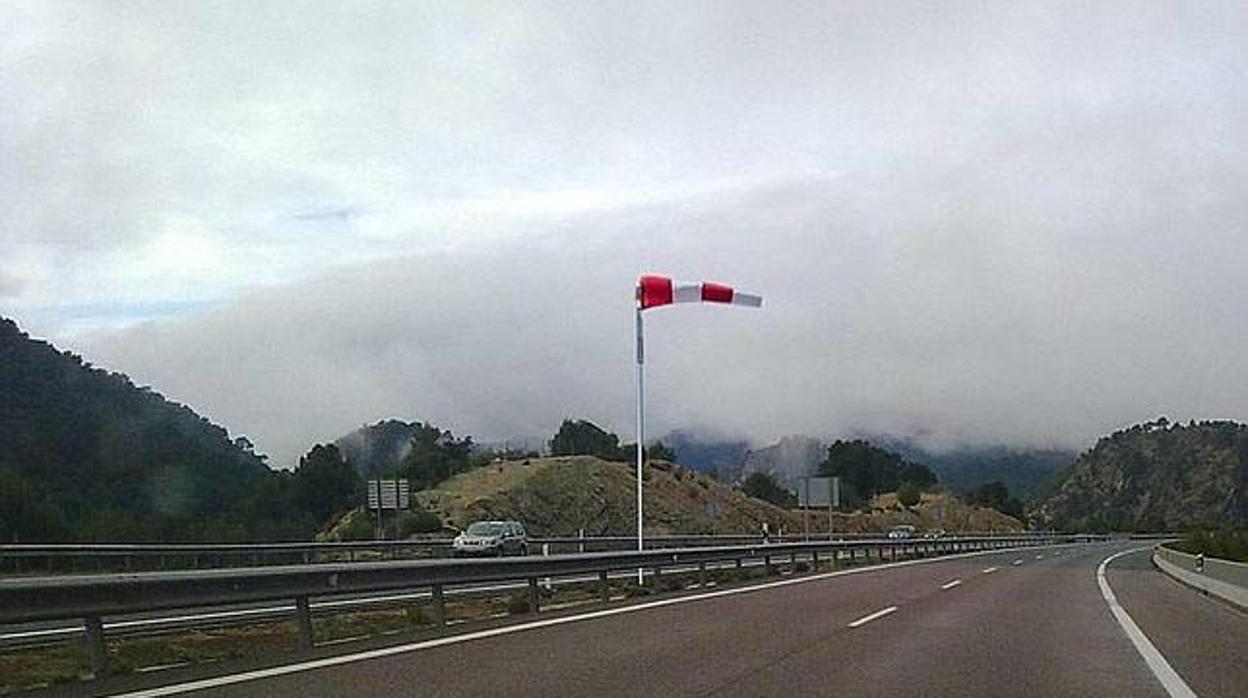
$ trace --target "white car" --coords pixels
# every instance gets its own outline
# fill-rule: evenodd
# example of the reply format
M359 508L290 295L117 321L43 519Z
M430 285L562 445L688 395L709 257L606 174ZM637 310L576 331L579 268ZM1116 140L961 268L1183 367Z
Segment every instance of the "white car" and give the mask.
M913 537L916 531L916 527L911 525L899 525L893 527L888 531L887 536L890 539L904 539Z
M456 556L480 555L485 556L499 556L511 554L527 555L528 550L526 533L524 527L516 521L480 521L472 524L465 530L455 537L452 543L452 553Z

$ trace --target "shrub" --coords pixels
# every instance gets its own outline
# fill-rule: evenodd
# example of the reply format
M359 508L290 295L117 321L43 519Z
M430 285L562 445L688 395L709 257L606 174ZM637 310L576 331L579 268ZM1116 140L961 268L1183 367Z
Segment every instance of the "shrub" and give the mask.
M1180 550L1193 554L1205 554L1206 556L1242 562L1248 562L1248 529L1231 529L1227 528L1213 531L1197 530L1189 532L1177 546Z
M530 612L530 605L527 591L513 593L507 598L506 607L509 614L521 614Z
M402 518L401 529L405 536L415 533L433 533L441 530L443 525L441 519L436 515L415 506L410 512L405 512Z
M907 482L902 484L899 488L897 494L897 499L899 503L908 508L917 505L921 499L921 495L920 491L916 485Z

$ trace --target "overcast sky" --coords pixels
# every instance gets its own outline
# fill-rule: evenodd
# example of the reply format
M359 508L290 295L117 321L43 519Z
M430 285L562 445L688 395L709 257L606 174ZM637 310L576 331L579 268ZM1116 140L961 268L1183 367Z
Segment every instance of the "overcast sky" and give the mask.
M931 444L984 443L1085 447L1099 434L1155 416L1248 419L1248 5L1242 2L381 3L239 2L37 2L0 8L0 311L29 331L188 404L287 466L312 445L379 418L424 419L484 439L550 434L564 416L586 416L631 438L634 401L632 286L639 271L722 281L765 296L763 309L685 306L647 312L649 433L682 426L765 441L793 432L826 437L863 431L919 436Z

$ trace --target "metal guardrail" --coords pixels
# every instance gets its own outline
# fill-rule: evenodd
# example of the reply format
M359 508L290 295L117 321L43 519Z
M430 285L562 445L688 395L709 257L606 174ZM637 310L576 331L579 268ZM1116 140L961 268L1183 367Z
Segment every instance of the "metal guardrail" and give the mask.
M1016 535L1012 536L917 539L883 539L683 548L677 549L485 559L423 560L280 566L254 568L0 579L0 624L83 618L93 668L98 676L107 672L103 616L267 601L294 600L301 644L308 649L314 644L308 598L428 587L437 624L446 624L444 591L447 586L489 582L528 581L530 611L540 611L539 579L578 575L597 575L601 602L608 602L608 574L614 571L645 568L657 575L665 568L696 566L704 582L708 563L728 563L761 560L771 569L774 561L787 557L794 564L800 554L818 564L820 554L861 551L883 561L887 553L925 555L1070 542L1088 537Z
M1248 609L1248 563L1244 563L1187 553L1159 544L1153 550L1153 561L1158 568L1182 582L1231 602L1242 608Z
M452 539L429 537L390 541L213 544L24 544L0 545L0 575L61 572L76 573L83 567L97 572L242 567L273 564L354 562L358 559L433 557L450 556ZM632 549L637 542L634 536L593 536L575 535L534 537L528 539L531 552L538 552L544 545L551 552L596 552ZM762 542L762 536L731 534L663 535L646 538L647 547L661 549L721 545L748 545ZM878 537L878 533L835 532L813 536L794 534L770 537L771 542L803 542L813 540L849 540ZM1001 535L990 533L959 533L960 538Z

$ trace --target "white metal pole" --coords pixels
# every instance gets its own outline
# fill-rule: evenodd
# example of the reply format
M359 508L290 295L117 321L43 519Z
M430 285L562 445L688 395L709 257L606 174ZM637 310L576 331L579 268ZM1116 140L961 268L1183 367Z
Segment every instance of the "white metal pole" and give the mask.
M644 551L643 526L643 476L642 471L644 464L644 352L642 310L639 297L636 312L636 349L637 371L637 409L636 472L636 508L637 548L639 552ZM643 568L638 567L638 585L644 584Z

